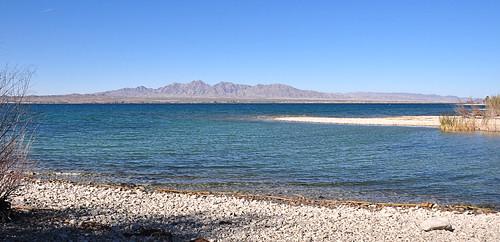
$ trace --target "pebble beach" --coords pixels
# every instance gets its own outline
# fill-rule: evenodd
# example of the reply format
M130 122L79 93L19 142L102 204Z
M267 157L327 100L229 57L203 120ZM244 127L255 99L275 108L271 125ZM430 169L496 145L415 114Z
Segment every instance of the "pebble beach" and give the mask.
M16 211L14 221L0 225L0 240L7 241L25 240L38 241L56 240L103 241L274 241L500 241L500 214L496 212L479 213L468 211L448 211L437 208L374 206L365 207L349 205L340 205L331 207L248 199L227 195L202 195L150 190L140 187L108 186L92 184L82 184L59 181L36 180L26 184L16 192L11 202Z

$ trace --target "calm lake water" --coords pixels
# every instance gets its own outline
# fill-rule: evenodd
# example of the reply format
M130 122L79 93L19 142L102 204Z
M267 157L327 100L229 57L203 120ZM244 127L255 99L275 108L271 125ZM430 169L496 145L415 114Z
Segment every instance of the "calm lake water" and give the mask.
M72 178L106 181L158 185L182 189L194 189L301 195L317 198L352 199L413 202L428 201L444 203L468 203L500 207L500 136L473 134L449 134L432 128L365 126L274 122L265 119L273 116L294 115L349 117L367 117L401 115L436 115L453 112L453 105L368 104L164 104L158 105L35 105L31 107L38 123L38 135L33 145L32 156L41 172L55 171L78 175Z

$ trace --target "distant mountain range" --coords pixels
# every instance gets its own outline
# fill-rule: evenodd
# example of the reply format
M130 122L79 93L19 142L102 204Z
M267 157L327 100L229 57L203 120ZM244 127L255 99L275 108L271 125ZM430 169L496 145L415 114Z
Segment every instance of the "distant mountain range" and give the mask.
M77 94L46 96L32 96L31 101L36 102L87 103L92 102L100 103L107 102L194 102L310 102L388 102L441 103L456 103L465 101L465 99L454 96L446 96L406 93L387 93L365 92L343 93L329 93L307 90L301 90L284 84L252 85L237 84L229 82L221 82L214 85L210 85L202 81L193 81L188 83L174 83L158 88L149 88L142 86L134 88L127 88L90 94Z

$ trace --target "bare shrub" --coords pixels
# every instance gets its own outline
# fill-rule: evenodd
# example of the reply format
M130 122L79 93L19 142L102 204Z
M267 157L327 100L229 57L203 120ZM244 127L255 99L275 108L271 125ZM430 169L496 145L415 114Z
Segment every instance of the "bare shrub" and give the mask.
M7 199L19 185L22 180L25 170L29 166L28 153L31 138L30 134L29 125L30 121L27 112L27 107L23 104L33 72L30 69L5 66L0 68L0 221L4 222L10 220L10 204Z
M471 114L476 117L482 117L486 116L484 114L478 106L472 106L471 110Z
M448 116L444 115L446 116L440 116L439 120L440 122L440 128L442 131L451 132L449 131L456 132L464 132L475 131L478 129L476 119L474 116L470 117L466 116Z
M481 115L479 111L474 110L472 111L468 109L463 105L460 105L455 108L455 115L444 115L439 117L440 125L440 130L448 132L461 132L474 131L479 127L476 127L476 118Z
M454 115L444 115L439 118L441 131L479 131L500 132L500 126L498 125L500 122L500 95L487 97L484 101L486 107L483 111L476 106L473 106L469 109L462 105L456 107Z
M471 114L464 105L460 105L455 108L455 112L460 116L465 117L469 117Z

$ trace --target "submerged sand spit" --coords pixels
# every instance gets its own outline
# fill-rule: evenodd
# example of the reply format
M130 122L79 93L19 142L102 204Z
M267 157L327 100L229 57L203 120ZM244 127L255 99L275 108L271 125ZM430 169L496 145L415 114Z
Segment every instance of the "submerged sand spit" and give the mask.
M388 117L366 118L349 118L327 117L318 117L296 116L289 117L277 117L272 120L278 121L297 122L319 123L332 124L341 124L364 125L372 125L395 126L408 126L431 127L440 127L439 116L404 116Z
M220 195L203 195L183 194L161 191L150 191L143 188L75 184L64 182L38 181L22 188L12 201L14 206L25 209L27 214L35 214L31 218L27 215L13 223L0 225L0 240L139 240L188 241L194 238L202 237L212 241L500 241L500 213L479 214L475 215L468 212L444 211L419 208L403 208L385 207L380 209L341 205L333 207L302 205L292 205L268 201L260 201Z

